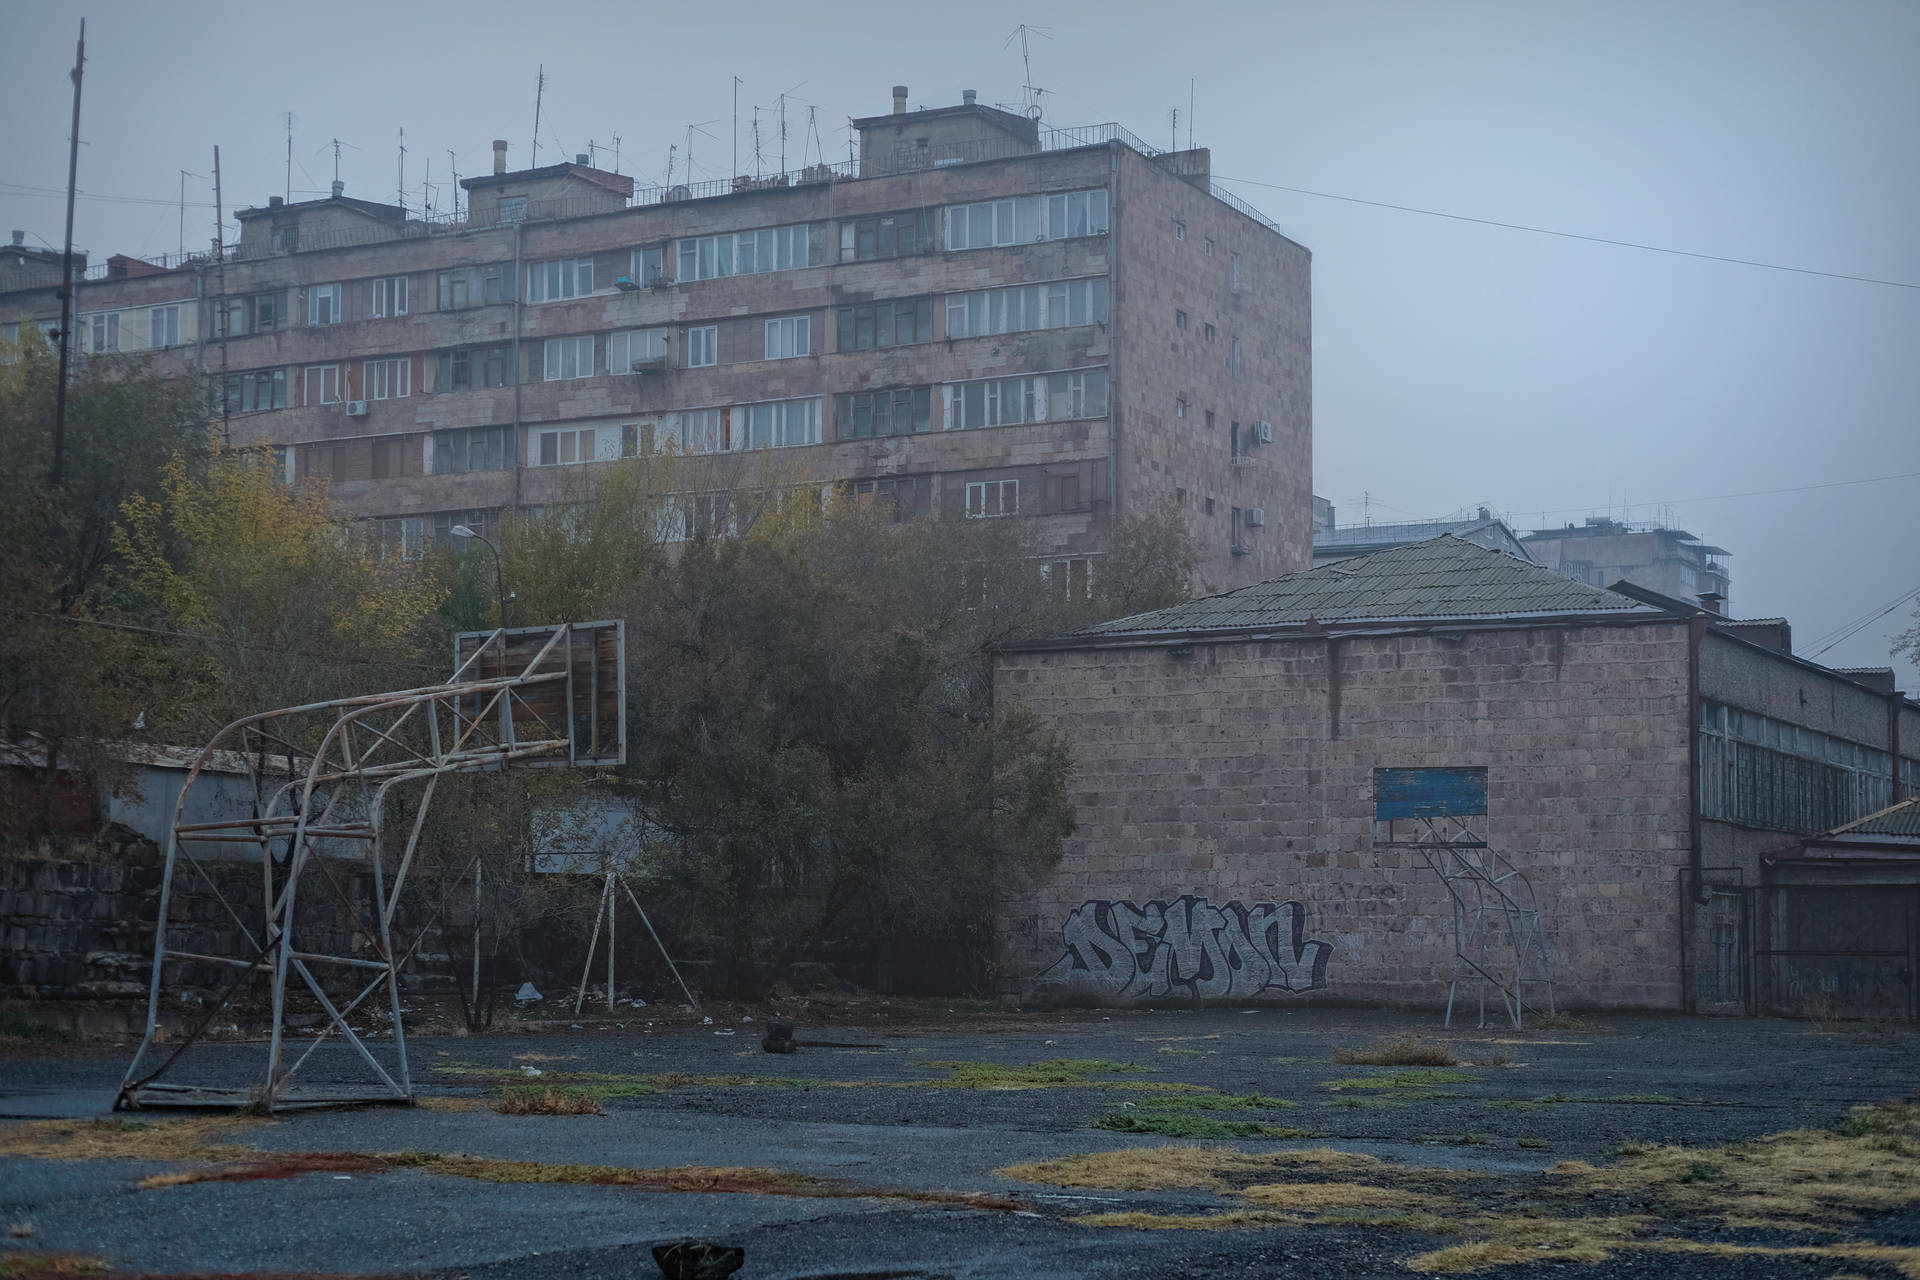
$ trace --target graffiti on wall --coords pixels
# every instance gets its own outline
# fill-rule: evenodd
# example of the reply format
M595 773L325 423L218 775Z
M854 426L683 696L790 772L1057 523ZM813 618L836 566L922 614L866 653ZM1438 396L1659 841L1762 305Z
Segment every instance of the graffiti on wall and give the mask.
M1214 905L1205 897L1185 895L1170 903L1153 901L1144 905L1091 899L1069 914L1062 929L1063 956L1038 977L1038 982L1076 989L1111 999L1175 997L1202 999L1244 998L1268 991L1304 992L1325 987L1330 943L1304 938L1305 910L1298 902Z

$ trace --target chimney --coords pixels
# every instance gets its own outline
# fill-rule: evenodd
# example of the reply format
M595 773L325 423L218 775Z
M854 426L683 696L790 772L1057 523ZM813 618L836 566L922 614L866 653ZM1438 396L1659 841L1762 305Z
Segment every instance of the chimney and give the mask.
M973 89L963 90L963 104L971 106L976 104L977 92Z
M580 166L590 166L591 162L590 154L585 153L576 153L575 163Z
M1492 518L1489 508L1483 505L1478 507L1478 518L1482 521L1487 521Z
M343 196L344 192L344 181L336 179L331 184L332 197L337 199Z
M16 229L12 231L12 244L17 247L24 246L24 230Z
M908 87L903 85L896 85L892 88L893 106L892 112L895 116L905 114L907 110Z
M269 208L278 208L283 206L285 202L283 196L269 196Z
M1709 591L1701 593L1698 598L1702 607L1706 612L1717 615L1721 614L1725 598L1722 593Z
M493 143L494 160L493 169L494 174L503 174L507 171L506 166L506 160L508 144L506 140L496 139Z

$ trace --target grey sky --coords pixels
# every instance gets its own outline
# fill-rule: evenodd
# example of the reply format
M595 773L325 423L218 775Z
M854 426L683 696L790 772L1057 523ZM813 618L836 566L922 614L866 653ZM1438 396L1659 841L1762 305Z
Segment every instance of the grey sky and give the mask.
M790 89L788 165L811 158L807 106L830 158L847 156L846 117L886 112L890 85L908 83L915 105L953 102L970 86L987 102L1018 103L1023 70L1006 37L1023 20L1049 29L1031 45L1050 124L1118 121L1161 146L1195 79L1195 133L1222 176L1728 256L1920 284L1920 175L1911 138L1920 113L1920 7L1910 3L1283 4L1037 3L642 6L621 3L227 4L88 3L89 56L81 188L159 203L81 202L75 240L98 257L176 248L178 169L206 174L221 144L227 206L258 204L285 188L283 110L295 112L295 198L331 179L330 137L350 143L340 171L351 194L393 200L399 129L406 129L408 204L417 204L428 161L446 208L449 147L467 175L488 165L490 139L508 137L515 167L527 163L537 64L547 67L541 158L554 160L621 135L621 169L657 181L691 123L696 180L727 173L732 76L741 76L741 165L751 167L750 108ZM1527 527L1602 512L1668 519L1732 551L1734 611L1792 618L1799 647L1920 584L1920 478L1713 502L1701 497L1920 472L1920 290L1833 280L1580 243L1238 184L1233 188L1314 252L1315 486L1349 520L1422 518L1485 502ZM0 179L1 222L58 243L62 202L21 189L63 187L74 6L14 5L0 59L12 122ZM1823 656L1836 665L1886 664L1887 637L1913 620L1908 606ZM189 248L211 236L211 208L188 208ZM762 152L774 168L779 144L764 110ZM190 178L188 200L209 205L210 184Z

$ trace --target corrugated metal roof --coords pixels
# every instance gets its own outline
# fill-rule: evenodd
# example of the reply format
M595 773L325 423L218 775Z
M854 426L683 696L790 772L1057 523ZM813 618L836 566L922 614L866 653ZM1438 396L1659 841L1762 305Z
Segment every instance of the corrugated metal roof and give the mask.
M1860 835L1920 837L1920 799L1910 799L1835 829L1830 835Z
M1620 594L1583 584L1509 554L1488 550L1448 534L1426 541L1337 562L1218 595L1100 624L1077 634L1093 636L1297 626L1310 621L1389 621L1398 619L1483 618L1541 615L1642 613L1657 617L1663 612Z

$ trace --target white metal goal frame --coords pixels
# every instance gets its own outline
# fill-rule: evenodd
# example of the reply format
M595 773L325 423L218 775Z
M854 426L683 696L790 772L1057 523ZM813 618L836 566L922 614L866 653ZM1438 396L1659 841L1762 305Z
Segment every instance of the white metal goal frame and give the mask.
M624 624L618 620L464 634L458 638L453 676L433 686L323 701L244 717L224 727L197 757L179 793L164 859L143 1038L123 1079L115 1109L163 1105L259 1107L269 1112L307 1106L412 1101L399 974L427 934L430 919L405 950L395 948L394 923L439 778L514 764L599 765L625 762ZM245 982L264 973L271 980L271 1027L265 1078L244 1088L191 1084L167 1079ZM188 822L188 797L221 751L243 756L260 801L252 817ZM222 969L228 980L170 1047L163 1046L161 1011L166 993L188 994L179 974L186 963ZM196 893L204 911L232 928L238 954L200 954L169 943L177 900ZM302 883L316 882L340 900L347 945L309 950L295 926ZM334 1035L351 1048L367 1078L361 1082L300 1089L293 1080ZM239 850L221 864L257 869L260 881L259 921L250 923L211 872L209 850ZM310 992L325 1023L298 1057L288 1054L288 993ZM423 782L389 879L388 803L396 787ZM390 1030L390 1048L350 1025L350 1016L372 1001ZM342 876L364 876L366 901L356 901Z

